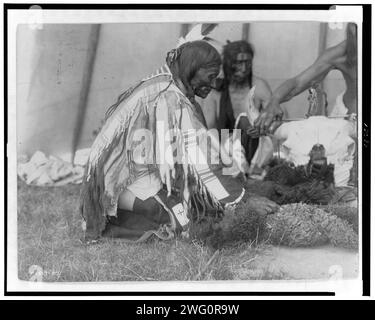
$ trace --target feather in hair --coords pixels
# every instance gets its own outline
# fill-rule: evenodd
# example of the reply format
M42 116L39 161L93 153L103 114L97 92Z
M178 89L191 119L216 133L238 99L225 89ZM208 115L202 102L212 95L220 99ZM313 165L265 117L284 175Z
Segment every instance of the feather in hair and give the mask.
M212 24L203 24L201 28L201 31L202 35L206 36L207 35L214 29L215 29L218 24L214 24L214 23Z
M217 25L218 24L196 24L198 25L194 26L186 36L179 39L177 44L177 48L184 44L185 43L194 41L203 40L207 34L208 35Z

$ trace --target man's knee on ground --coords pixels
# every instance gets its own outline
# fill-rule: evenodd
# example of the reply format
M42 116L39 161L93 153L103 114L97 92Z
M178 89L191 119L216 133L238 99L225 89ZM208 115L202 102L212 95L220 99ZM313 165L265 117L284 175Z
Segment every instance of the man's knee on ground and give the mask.
M151 220L155 220L155 218L159 216L160 210L160 204L152 197L145 200L141 200L138 198L135 199L133 208L133 212L137 214L140 214Z

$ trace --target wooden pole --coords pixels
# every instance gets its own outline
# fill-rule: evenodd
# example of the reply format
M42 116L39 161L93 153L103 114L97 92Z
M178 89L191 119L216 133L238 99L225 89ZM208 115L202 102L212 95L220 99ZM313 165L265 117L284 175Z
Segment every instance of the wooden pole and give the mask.
M325 23L320 23L319 34L319 44L318 55L321 55L326 48L327 44L327 37L328 23L323 22Z
M85 65L83 73L82 82L79 99L76 122L73 135L71 163L73 164L74 160L75 153L77 149L80 139L84 122L88 101L88 96L90 89L93 74L94 66L99 39L101 24L96 24L91 26L88 45L86 58Z
M318 89L318 107L317 114L320 115L327 115L327 109L325 104L327 100L327 98L326 94L324 90L325 89L324 80L319 84ZM319 56L324 52L327 46L327 39L328 23L323 22L325 23L320 23L319 30L319 37L318 56Z
M181 24L180 35L180 37L185 37L187 34L189 30L190 24Z
M242 26L242 40L246 41L250 41L249 40L250 24L251 23L244 23Z

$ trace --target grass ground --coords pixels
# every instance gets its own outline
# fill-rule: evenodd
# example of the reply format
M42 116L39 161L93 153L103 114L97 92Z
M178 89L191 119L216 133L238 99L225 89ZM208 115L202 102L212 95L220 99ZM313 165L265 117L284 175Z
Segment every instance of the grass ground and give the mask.
M81 221L78 209L80 186L76 185L69 185L61 187L43 187L27 186L24 182L18 181L18 275L20 280L29 280L33 273L33 264L43 269L42 280L47 282L66 281L72 282L87 281L123 281L184 280L220 280L287 279L288 275L270 270L266 266L261 269L253 269L252 264L257 258L259 252L268 249L265 245L253 243L244 244L237 248L214 252L200 243L181 239L164 242L155 240L147 243L133 244L121 240L111 239L103 239L100 243L92 245L83 245L80 240L82 236Z

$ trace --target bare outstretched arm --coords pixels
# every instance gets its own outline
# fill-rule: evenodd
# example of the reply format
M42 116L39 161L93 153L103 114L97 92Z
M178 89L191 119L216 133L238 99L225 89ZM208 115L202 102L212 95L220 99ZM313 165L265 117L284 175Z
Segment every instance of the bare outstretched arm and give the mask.
M274 92L269 103L260 117L256 121L255 126L263 132L267 130L275 118L282 117L283 112L279 105L282 103L288 101L294 97L325 78L329 71L335 68L336 64L345 59L346 49L346 41L344 41L339 44L324 51L313 64L297 76L287 80L278 87Z

